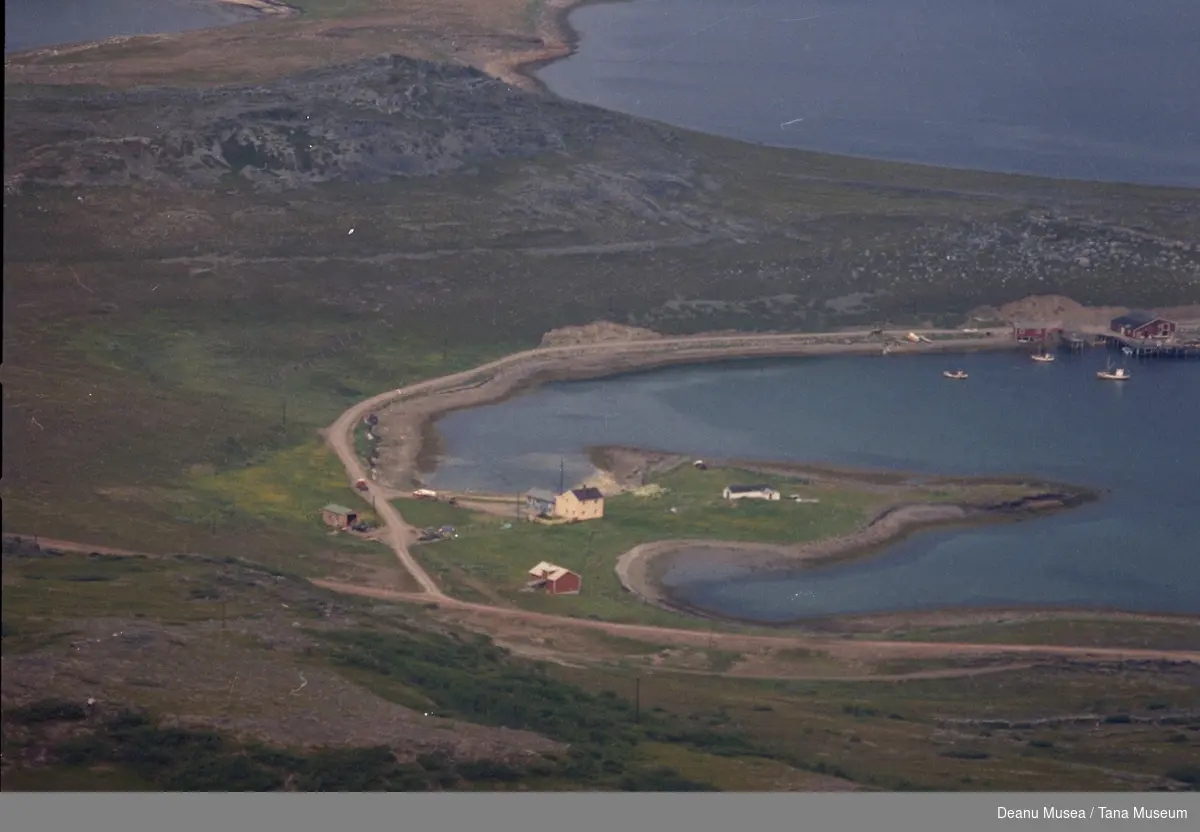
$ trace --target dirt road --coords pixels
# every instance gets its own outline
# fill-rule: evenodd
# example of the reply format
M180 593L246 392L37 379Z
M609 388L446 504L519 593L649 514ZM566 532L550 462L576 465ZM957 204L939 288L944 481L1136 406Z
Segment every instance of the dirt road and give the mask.
M407 593L315 579L315 585L337 592L403 603L436 603L440 609L454 610L462 619L503 619L534 623L549 627L566 627L592 630L659 644L705 648L710 646L731 651L745 652L770 648L776 649L801 648L818 650L836 657L849 659L896 658L936 658L1009 654L1045 657L1066 657L1116 661L1143 660L1200 663L1200 651L1187 651L1047 645L958 643L948 642L875 641L803 635L773 636L715 632L570 618L515 608L502 608L462 601L443 595L436 599L426 594Z
M21 544L36 544L40 549L124 557L153 557L153 555L127 550L69 541L54 539L31 535L22 535L12 534L5 536L5 540Z
M516 353L472 369L382 393L350 407L325 432L325 438L344 465L350 481L367 479L367 490L358 494L373 506L384 527L380 536L422 588L420 595L320 580L313 583L336 592L410 603L435 603L468 619L538 622L551 627L585 628L657 643L698 646L717 645L730 650L799 647L815 648L843 658L901 657L938 658L953 656L1010 654L1101 659L1200 662L1200 651L1180 651L1045 645L878 641L807 636L752 636L587 620L465 602L446 595L409 551L418 534L390 501L397 492L370 480L355 451L354 431L366 415L396 401L443 393L476 395L482 403L498 393L484 389L509 371L501 387L508 387L566 359L578 358L585 369L615 363L655 364L726 357L811 354L876 351L880 346L869 341L871 333L865 331L815 335L807 334L700 336L547 347ZM957 330L917 330L923 337L950 337L931 343L908 345L910 351L936 351L1002 347L1010 343L1007 335L984 338L964 338ZM882 337L895 341L904 338L904 332L886 332Z
M386 528L382 538L433 601L447 597L408 551L417 534L390 502L396 491L371 481L355 451L354 430L366 415L396 401L441 393L479 392L480 403L490 396L479 389L499 374L519 368L523 371L506 377L506 388L561 359L580 358L593 365L599 359L642 359L646 364L752 355L784 355L850 351L873 352L880 350L880 343L868 340L872 334L867 330L832 334L778 334L663 338L645 341L620 341L538 348L513 354L468 370L378 394L347 409L325 432L326 440L342 462L351 481L367 479L367 492L358 492L369 504L374 497L375 510ZM907 346L913 350L957 350L975 348L996 348L1009 343L1008 335L990 338L965 338L956 330L919 330L918 334L931 338L942 337L948 340ZM885 332L881 338L903 339L905 332Z

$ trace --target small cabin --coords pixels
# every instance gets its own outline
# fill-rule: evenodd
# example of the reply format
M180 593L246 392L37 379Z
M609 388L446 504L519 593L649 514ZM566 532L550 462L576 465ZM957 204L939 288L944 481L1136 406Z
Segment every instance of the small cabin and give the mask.
M531 579L527 583L527 587L531 589L540 589L551 595L568 594L578 594L581 590L582 579L579 574L563 567L546 562L541 562L528 571Z
M323 522L327 525L337 529L347 529L354 525L358 518L358 513L344 506L336 504L328 504L322 510L322 516Z
M730 485L723 490L723 498L729 500L754 499L776 501L780 499L780 491L766 485Z

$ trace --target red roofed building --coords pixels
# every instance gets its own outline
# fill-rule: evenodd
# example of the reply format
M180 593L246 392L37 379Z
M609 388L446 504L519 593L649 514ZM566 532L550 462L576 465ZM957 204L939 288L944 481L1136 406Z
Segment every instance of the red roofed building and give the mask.
M579 574L565 568L546 562L541 562L528 571L532 579L526 584L531 588L542 589L549 594L578 594L581 590L582 579Z
M1147 339L1154 338L1166 339L1172 337L1176 331L1176 323L1159 317L1150 312L1134 311L1116 318L1111 321L1110 327L1112 331L1129 338Z
M1057 337L1061 331L1061 327L1056 324L1033 322L1015 322L1013 326L1014 338L1019 342L1045 341Z

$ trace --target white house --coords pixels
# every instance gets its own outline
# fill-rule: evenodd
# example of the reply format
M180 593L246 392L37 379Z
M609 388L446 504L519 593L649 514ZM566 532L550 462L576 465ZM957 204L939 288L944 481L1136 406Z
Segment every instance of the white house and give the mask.
M723 497L728 500L757 499L775 501L780 500L780 492L766 485L730 485L723 490Z

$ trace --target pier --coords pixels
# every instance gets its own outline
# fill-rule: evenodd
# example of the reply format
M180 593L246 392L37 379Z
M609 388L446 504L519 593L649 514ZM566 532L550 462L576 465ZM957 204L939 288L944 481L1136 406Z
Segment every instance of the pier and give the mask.
M1132 357L1140 359L1200 359L1200 340L1187 340L1178 338L1162 341L1129 337L1113 331L1096 327L1063 334L1060 340L1060 348L1072 352L1081 352L1090 341L1094 346L1102 346L1112 350L1130 350Z

